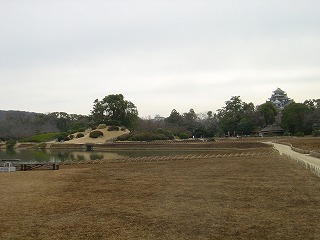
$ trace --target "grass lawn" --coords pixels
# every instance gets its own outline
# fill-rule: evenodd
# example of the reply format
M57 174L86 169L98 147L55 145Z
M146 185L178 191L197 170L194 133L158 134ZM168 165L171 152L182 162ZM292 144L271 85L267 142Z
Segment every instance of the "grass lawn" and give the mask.
M279 140L279 143L283 142L292 144L292 146L298 148L306 150L311 150L320 152L320 138L318 137L302 137L298 138L286 138L282 140Z
M66 166L61 166L60 171L31 171L0 174L1 191L0 200L0 239L320 239L320 179L301 167L278 155L265 156L234 158L219 158L162 162L149 162L118 163Z

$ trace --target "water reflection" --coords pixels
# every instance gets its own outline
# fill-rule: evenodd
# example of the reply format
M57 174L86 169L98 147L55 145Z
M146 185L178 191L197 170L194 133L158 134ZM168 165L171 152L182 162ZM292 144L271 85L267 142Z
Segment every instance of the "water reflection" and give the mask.
M13 150L0 150L0 160L20 159L21 163L40 162L55 162L76 161L80 161L108 159L112 159L141 157L160 156L168 156L186 154L202 154L206 152L211 152L210 150L206 151L190 150L153 150L134 150L100 151L92 151L58 150L52 150L44 149L46 150L24 149L17 149Z
M128 157L127 155L115 152L97 152L75 151L65 151L53 150L55 151L47 150L32 150L20 149L22 150L16 149L18 150L0 150L0 158L2 161L7 160L15 160L19 159L23 162L54 162L75 161L92 160L111 159Z

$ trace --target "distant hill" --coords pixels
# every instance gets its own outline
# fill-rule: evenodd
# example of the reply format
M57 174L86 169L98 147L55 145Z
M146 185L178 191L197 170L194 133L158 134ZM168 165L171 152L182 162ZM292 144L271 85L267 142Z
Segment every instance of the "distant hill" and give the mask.
M21 138L33 135L37 133L52 132L57 132L61 131L57 128L57 125L54 119L55 118L51 118L44 114L31 112L19 111L6 111L0 110L0 138L2 139L17 138Z

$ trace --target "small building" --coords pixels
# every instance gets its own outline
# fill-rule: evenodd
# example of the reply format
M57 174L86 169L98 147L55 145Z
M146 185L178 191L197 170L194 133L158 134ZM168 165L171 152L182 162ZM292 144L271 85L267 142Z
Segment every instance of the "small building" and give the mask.
M164 121L165 118L159 115L156 115L154 119L152 120L156 122L160 122Z
M276 124L272 124L274 125L269 125L266 127L262 129L261 130L261 134L263 135L272 134L279 135L283 135L285 131L285 130Z

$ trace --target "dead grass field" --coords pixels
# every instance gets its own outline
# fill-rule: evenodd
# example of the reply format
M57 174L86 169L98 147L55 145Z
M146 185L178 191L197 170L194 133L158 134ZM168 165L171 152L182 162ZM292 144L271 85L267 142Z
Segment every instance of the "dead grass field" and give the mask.
M292 146L298 148L306 150L311 150L320 152L320 138L318 137L303 137L299 138L288 138L281 140L278 141L279 143L283 142L292 144Z
M0 239L320 239L320 181L316 176L297 165L278 155L256 157L236 158L220 158L197 160L142 163L115 163L91 165L64 166L58 171L37 171L6 173L0 173L1 194L0 199Z

